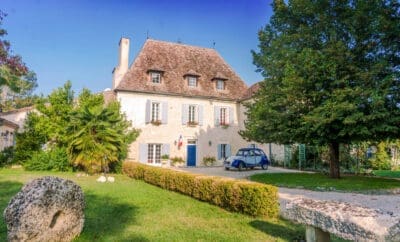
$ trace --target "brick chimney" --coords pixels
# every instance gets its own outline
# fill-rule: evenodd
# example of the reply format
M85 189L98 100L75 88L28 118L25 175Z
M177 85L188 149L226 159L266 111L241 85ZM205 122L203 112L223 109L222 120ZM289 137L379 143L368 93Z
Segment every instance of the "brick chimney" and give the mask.
M129 38L124 38L123 36L120 40L119 45L119 61L118 66L114 68L113 73L113 84L112 89L115 89L119 84L125 74L128 70L129 54L129 48L130 42Z

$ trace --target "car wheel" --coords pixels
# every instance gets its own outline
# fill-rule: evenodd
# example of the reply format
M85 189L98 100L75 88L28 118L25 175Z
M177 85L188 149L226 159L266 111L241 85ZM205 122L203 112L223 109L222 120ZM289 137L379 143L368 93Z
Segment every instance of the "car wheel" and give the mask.
M268 169L268 165L266 164L262 164L261 167L263 170L267 170Z
M225 170L229 170L230 168L229 167L225 167Z
M243 171L245 167L244 168L244 163L242 162L240 162L238 166L238 170L241 171Z

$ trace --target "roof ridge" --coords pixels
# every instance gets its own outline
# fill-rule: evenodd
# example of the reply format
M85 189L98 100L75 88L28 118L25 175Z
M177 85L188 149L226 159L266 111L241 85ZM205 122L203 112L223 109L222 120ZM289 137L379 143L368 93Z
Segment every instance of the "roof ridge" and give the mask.
M173 42L162 40L160 40L149 38L145 40L147 41L145 42L150 41L151 41L167 44L174 45L178 45L188 47L202 49L209 50L219 53L213 48L205 47L193 45L184 43Z

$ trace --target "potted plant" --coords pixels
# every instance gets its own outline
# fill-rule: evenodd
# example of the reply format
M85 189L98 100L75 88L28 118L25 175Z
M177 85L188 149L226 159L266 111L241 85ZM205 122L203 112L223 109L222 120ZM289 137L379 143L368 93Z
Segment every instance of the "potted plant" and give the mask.
M168 167L170 162L169 158L169 155L167 154L165 154L161 156L161 163L163 166L167 166L168 164Z
M188 126L193 127L198 125L198 122L194 121L189 121L187 124Z
M183 158L179 157L173 157L170 159L171 161L172 166L179 167L184 165L184 161Z
M220 125L223 129L227 129L229 126L229 124L227 123L220 123Z
M158 126L162 124L161 120L152 120L151 123L153 125Z
M203 164L206 166L213 166L215 164L216 160L216 158L212 156L205 156L203 159Z

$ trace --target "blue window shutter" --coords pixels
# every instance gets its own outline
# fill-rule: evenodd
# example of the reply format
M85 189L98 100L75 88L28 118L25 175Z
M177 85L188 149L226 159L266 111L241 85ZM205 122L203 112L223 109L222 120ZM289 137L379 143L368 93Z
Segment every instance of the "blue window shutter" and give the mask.
M214 116L215 126L219 126L220 122L219 123L220 108L219 106L215 106L214 109Z
M220 144L218 144L217 149L217 154L218 160L222 159L222 151L221 153L222 145Z
M168 103L166 102L162 102L162 124L167 124L168 120Z
M198 122L201 127L203 124L203 107L204 106L200 105L198 107Z
M233 108L231 107L229 107L229 123L231 126L234 122L234 117Z
M182 125L186 125L188 122L188 113L189 105L187 104L183 104L182 107Z
M140 143L139 146L139 161L143 163L147 163L148 155L148 144L146 144Z
M231 145L229 144L228 143L225 147L225 151L226 157L232 156L231 155Z
M152 101L148 100L146 102L145 118L145 123L149 123L151 118L150 116L151 112L151 102Z
M170 155L170 144L163 144L162 147L161 155Z

